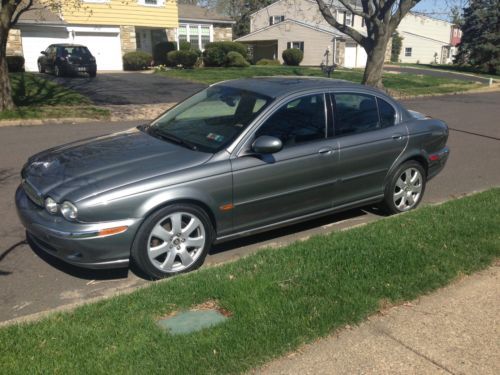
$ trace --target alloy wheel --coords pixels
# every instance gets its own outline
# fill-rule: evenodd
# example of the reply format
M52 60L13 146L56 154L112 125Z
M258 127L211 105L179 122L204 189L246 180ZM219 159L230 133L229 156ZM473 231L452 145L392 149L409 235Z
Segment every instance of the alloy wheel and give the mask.
M188 268L195 263L202 253L207 240L206 231L202 222L196 215L186 212L174 212L158 221L150 233L147 244L147 254L152 265L160 271L169 273L180 272Z
M407 211L416 206L421 198L421 196L423 185L423 180L422 175L418 169L412 167L403 171L401 175L398 178L396 182L393 194L393 201L395 206L401 211Z

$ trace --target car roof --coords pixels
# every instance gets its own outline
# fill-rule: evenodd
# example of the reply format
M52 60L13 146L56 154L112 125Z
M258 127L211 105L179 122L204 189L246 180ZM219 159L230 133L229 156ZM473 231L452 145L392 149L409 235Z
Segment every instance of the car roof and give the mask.
M215 84L250 91L273 98L308 90L321 89L327 90L341 88L346 89L354 89L366 92L367 91L380 94L387 95L381 91L367 86L343 80L318 77L277 76L270 77L257 77L225 81Z
M50 46L57 47L81 47L88 48L84 45L78 44L62 43L60 44L53 44Z

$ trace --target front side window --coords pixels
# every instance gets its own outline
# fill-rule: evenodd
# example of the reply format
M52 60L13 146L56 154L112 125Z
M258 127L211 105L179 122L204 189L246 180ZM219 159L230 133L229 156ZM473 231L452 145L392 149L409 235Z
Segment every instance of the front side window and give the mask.
M315 140L324 139L325 135L326 124L325 119L324 98L323 94L318 94L301 97L292 101L279 108L256 132L256 137L266 135L278 138L282 141L284 147L289 147L298 144Z
M272 100L268 97L244 90L223 86L214 86L206 89L193 96L167 112L145 129L152 136L181 144L186 147L205 152L215 153L227 146L251 123L256 116L264 110Z
M380 128L378 110L375 97L371 95L354 93L340 93L334 95L335 101L335 130L336 135L347 135L360 133Z

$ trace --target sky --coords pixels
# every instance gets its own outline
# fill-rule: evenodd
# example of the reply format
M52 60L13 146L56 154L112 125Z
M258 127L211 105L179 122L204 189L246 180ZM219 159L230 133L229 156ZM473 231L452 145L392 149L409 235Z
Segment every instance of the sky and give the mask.
M450 9L451 6L457 6L464 7L466 2L465 0L423 0L415 6L412 10L419 12L426 13L433 17L447 20L449 19Z

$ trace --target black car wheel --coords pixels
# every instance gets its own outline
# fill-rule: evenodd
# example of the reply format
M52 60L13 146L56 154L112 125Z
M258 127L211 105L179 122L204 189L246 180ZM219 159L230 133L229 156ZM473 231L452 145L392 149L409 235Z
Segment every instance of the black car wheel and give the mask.
M39 73L45 73L45 70L42 64L40 63L42 62L38 62L38 69Z
M163 208L151 214L141 226L132 245L131 256L133 262L140 270L153 279L158 279L194 270L201 266L211 246L214 236L214 230L208 215L198 206L186 204L175 204Z
M89 77L93 78L96 77L96 71L90 71L89 73Z
M394 214L408 211L417 207L421 201L425 190L426 182L426 172L422 165L416 161L412 160L404 163L394 170L390 177L385 190L384 201L383 203L384 207L389 213Z

